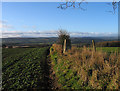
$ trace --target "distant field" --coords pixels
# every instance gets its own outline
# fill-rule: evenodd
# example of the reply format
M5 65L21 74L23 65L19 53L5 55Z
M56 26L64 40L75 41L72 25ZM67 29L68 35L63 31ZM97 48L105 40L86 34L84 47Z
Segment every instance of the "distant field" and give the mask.
M96 49L97 51L102 50L104 52L111 53L112 52L116 52L114 51L118 52L116 51L120 52L120 47L97 47Z
M116 51L117 53L117 51L120 52L120 47L96 47L97 52L98 51L101 51L102 49L103 52L112 53ZM81 48L83 47L79 48L77 49L83 49ZM91 48L87 47L90 49L93 49Z
M13 48L3 49L2 66L2 72L3 70L2 79L2 88L7 89L16 89L37 88L42 89L40 88L45 88L45 83L46 85L44 77L44 67L47 55L47 53L48 47L44 48Z

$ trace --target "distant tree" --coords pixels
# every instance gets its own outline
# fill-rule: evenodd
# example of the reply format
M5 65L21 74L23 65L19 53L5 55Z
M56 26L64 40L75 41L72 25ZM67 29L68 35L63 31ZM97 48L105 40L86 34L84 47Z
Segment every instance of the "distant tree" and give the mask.
M10 45L9 47L8 45L8 48L12 48L14 47Z
M71 41L69 33L65 30L62 30L62 29L58 31L58 44L61 44L63 49L64 44L64 40L66 39L66 49L70 49L71 47Z
M3 43L2 48L5 48L7 46L4 44Z

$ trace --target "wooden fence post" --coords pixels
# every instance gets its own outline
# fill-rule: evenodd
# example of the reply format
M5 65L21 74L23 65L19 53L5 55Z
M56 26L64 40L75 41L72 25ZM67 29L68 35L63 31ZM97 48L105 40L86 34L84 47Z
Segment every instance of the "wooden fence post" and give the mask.
M95 43L93 39L92 41L92 45L94 53L96 50Z
M66 38L64 41L63 52L64 54L66 51Z
M92 59L93 57L93 56L96 50L94 40L92 40L92 48L93 46L92 53Z

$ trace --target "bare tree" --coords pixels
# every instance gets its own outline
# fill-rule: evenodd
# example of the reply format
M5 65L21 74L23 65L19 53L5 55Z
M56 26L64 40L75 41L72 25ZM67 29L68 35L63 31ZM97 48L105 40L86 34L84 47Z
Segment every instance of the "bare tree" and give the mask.
M81 2L75 2L75 0L67 0L66 2L59 4L61 5L57 7L63 9L65 9L70 8L68 7L79 8L82 10L86 10L86 9L81 7L81 5L84 1L87 5L88 2L85 2L85 0L81 0Z
M83 2L84 3L88 4L89 3L85 1L87 0L81 0L81 2L77 2L74 0L67 0L67 1L62 3L57 7L61 9L66 9L70 7L77 8L79 8L84 11L87 10L81 6ZM117 4L116 0L112 0L114 1L110 3L105 3L112 6L113 7L113 11L109 11L107 12L115 13L116 7L117 9Z
M64 44L65 39L66 41L66 49L70 49L71 47L71 42L69 33L65 30L62 30L62 29L58 31L58 44L61 44L63 49Z
M107 11L113 13L114 13L114 15L117 8L117 2L114 0L113 1L112 3L107 3L107 4L112 6L113 7L113 11Z

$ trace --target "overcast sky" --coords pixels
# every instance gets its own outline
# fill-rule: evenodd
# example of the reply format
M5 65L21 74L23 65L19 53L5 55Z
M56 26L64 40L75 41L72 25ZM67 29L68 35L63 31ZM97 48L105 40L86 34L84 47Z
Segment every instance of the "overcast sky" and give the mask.
M64 10L57 8L60 4L59 2L35 2L37 3L31 2L21 2L15 3L11 2L5 3L6 2L2 3L2 19L0 22L1 25L2 23L3 25L3 27L0 25L0 28L2 27L3 37L48 37L55 37L57 33L58 29L64 29L68 31L71 35L72 36L76 37L85 36L113 36L117 35L118 31L118 8L116 9L116 13L114 14L107 11L113 11L112 9L112 5L110 5L104 2L102 3L98 2L98 3L93 2L89 2L88 4L83 3L82 7L88 10L84 11L77 8L76 9L70 8Z

